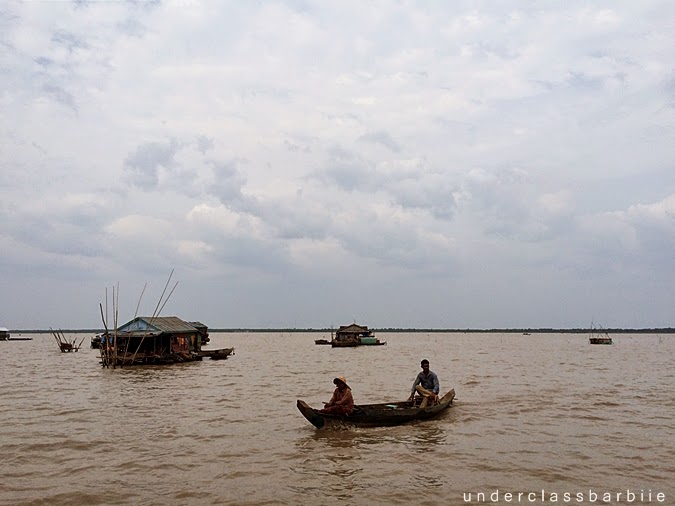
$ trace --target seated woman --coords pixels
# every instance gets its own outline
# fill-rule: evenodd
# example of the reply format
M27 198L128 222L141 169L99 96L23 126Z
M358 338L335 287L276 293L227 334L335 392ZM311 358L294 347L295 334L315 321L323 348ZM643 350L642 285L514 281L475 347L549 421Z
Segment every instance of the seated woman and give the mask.
M351 389L348 385L344 376L334 378L333 383L337 386L329 402L325 404L324 408L319 412L326 413L348 415L352 413L354 406L353 395L352 397Z

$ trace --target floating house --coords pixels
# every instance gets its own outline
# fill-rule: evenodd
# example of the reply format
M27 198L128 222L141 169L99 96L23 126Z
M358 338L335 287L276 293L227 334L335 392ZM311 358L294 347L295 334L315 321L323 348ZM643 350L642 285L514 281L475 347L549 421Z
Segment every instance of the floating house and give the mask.
M367 345L382 345L387 343L385 342L380 342L380 340L374 336L373 331L369 330L367 326L362 326L355 323L346 326L340 326L336 332L335 336L331 342L332 347L353 347Z
M4 327L0 327L0 340L9 340L10 338L10 334L8 329Z
M202 344L208 341L208 327L200 322L188 322L174 316L169 317L137 317L121 326L115 331L110 331L100 336L101 363L105 366L117 366L147 364L165 364L201 360L205 356L215 359L222 359L233 353L234 349L230 348L219 350L202 351Z

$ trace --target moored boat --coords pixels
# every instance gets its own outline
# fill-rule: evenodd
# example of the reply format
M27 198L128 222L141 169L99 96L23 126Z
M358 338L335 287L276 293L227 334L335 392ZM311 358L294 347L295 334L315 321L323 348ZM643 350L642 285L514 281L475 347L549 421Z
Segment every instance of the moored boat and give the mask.
M590 337L589 340L590 344L606 344L610 345L613 344L612 338L610 337Z
M609 345L613 344L612 338L609 335L602 327L594 327L592 323L591 326L589 340L589 344L602 345Z
M302 400L297 400L297 408L310 423L318 428L341 427L348 426L367 427L390 426L403 424L414 421L434 418L450 407L455 396L455 391L452 389L440 399L438 404L421 408L412 401L405 401L389 403L355 405L353 413L346 415L323 413L311 407Z
M203 349L197 352L198 357L207 357L213 360L220 360L227 359L227 357L234 354L234 348L232 347L230 348L219 349L209 350L205 350Z
M350 347L380 345L386 344L386 342L381 342L367 326L362 326L355 323L347 326L341 326L337 331L335 337L331 342L332 347Z

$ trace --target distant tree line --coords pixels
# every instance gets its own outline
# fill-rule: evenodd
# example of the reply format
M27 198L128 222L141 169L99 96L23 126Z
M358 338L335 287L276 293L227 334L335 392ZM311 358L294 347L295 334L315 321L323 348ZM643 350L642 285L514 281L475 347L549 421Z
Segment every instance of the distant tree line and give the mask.
M589 328L574 328L570 329L552 328L498 328L482 329L460 328L388 328L370 328L377 332L400 333L518 333L541 334L561 333L567 334L574 333L585 334L589 333ZM334 332L336 329L326 328L210 328L208 332L229 333L291 333ZM666 328L643 328L639 329L623 328L606 328L598 329L613 334L675 334L675 328L668 327ZM95 334L102 333L105 329L58 329L65 333L91 333ZM10 330L10 334L23 333L32 334L51 333L51 330L39 329L23 329L19 330Z

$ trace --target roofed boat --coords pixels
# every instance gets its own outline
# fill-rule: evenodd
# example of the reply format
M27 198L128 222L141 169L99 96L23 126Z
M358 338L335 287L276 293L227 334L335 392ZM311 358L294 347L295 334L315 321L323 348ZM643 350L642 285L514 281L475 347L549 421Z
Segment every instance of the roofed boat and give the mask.
M383 342L376 338L372 330L369 330L367 326L362 326L355 323L347 326L340 326L331 342L332 347L353 347L367 345L385 345L387 342Z
M412 401L405 401L389 403L354 405L354 411L349 415L345 415L326 413L322 413L317 409L311 407L302 400L297 400L297 408L309 422L317 428L341 427L348 426L367 427L390 426L399 425L418 420L426 420L436 417L450 407L455 396L455 391L452 389L440 399L438 404L421 408Z

